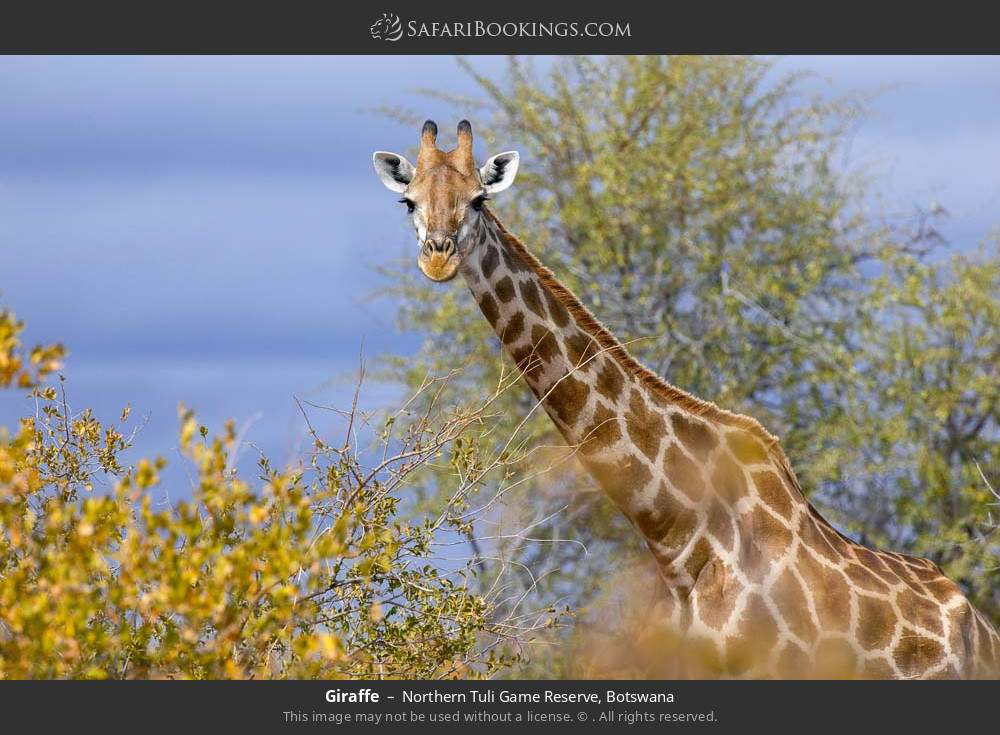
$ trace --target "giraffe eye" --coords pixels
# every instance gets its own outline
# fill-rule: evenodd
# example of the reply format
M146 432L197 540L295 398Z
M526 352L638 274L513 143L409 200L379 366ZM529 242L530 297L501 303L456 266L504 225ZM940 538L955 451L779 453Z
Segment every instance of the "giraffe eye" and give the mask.
M481 195L474 198L470 204L473 210L477 211L481 211L484 203L489 197L486 195Z
M399 200L399 202L405 204L407 208L408 213L413 213L416 205L413 201L405 197Z

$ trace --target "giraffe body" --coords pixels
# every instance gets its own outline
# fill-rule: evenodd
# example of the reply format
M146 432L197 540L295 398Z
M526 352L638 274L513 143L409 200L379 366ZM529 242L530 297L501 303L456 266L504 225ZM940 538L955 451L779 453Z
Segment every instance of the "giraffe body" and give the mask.
M669 591L661 610L687 639L701 640L708 669L730 675L800 676L811 673L875 678L986 676L1000 651L996 633L937 566L927 560L868 549L843 537L808 504L777 440L751 419L726 412L669 386L645 371L494 217L486 217L478 233L480 241L459 269L504 347L570 446L576 447L583 464L644 537Z
M646 540L667 590L658 610L671 628L699 650L702 667L695 675L804 677L965 678L997 676L1000 636L933 562L904 555L868 549L842 536L808 503L777 439L751 418L734 414L685 393L643 368L570 292L485 208L466 212L451 228L458 240L448 277L461 273L483 313L526 382L580 461ZM421 159L454 171L430 173L440 180L471 170L471 128L463 165L453 167L449 154L421 152ZM490 174L489 163L480 174L480 189ZM429 221L420 237L435 226Z

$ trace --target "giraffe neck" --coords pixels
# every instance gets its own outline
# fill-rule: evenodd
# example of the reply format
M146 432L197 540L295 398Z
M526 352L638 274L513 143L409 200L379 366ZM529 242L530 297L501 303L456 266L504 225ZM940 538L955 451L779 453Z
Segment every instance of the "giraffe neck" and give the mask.
M668 589L662 612L666 622L693 640L706 642L707 673L796 676L819 671L827 676L904 677L981 675L1000 663L1000 638L933 563L866 549L841 535L809 505L778 442L753 419L728 412L673 387L643 368L557 279L487 211L475 222L460 269L479 305L526 382L585 467L645 537Z
M787 481L769 468L771 457L766 444L745 429L746 419L728 414L663 382L641 367L569 291L488 212L480 218L461 270L477 302L527 384L584 466L639 530L656 557L664 576L671 584L690 588L704 565L721 553L732 553L739 536L736 520L749 492L744 460L760 458L761 470L773 473L767 480L784 494L781 510L790 516L797 511L798 500L783 488Z

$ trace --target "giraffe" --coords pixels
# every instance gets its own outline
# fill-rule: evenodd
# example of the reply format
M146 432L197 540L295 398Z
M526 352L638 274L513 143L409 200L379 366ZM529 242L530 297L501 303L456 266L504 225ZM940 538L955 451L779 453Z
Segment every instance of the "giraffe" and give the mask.
M932 561L864 547L841 534L810 505L777 438L751 417L735 414L677 388L643 367L565 286L492 214L485 201L514 183L520 156L512 151L494 155L480 169L474 164L472 126L464 119L457 127L457 148L447 152L437 149L437 125L424 123L416 166L397 153L375 152L375 170L388 189L401 194L418 236L418 268L433 281L448 281L460 273L507 355L581 463L643 537L666 588L656 612L699 651L704 667L697 675L733 677L976 678L996 676L1000 662L1000 635Z

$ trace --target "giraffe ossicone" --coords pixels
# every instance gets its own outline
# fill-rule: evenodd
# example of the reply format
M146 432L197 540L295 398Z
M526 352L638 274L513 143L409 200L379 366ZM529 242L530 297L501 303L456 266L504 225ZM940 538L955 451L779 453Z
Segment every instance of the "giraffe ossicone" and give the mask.
M447 152L437 148L437 126L430 120L423 127L416 165L397 153L375 152L375 172L410 211L418 241L418 266L430 280L448 281L460 273L510 359L584 466L645 539L667 590L659 608L669 627L704 651L702 675L736 676L906 678L969 678L998 676L1000 635L932 561L869 549L840 534L809 504L777 439L752 418L735 414L688 394L645 369L591 313L490 211L485 201L512 185L520 162L515 151L496 154L481 167L475 166L471 124L459 122L457 148Z

